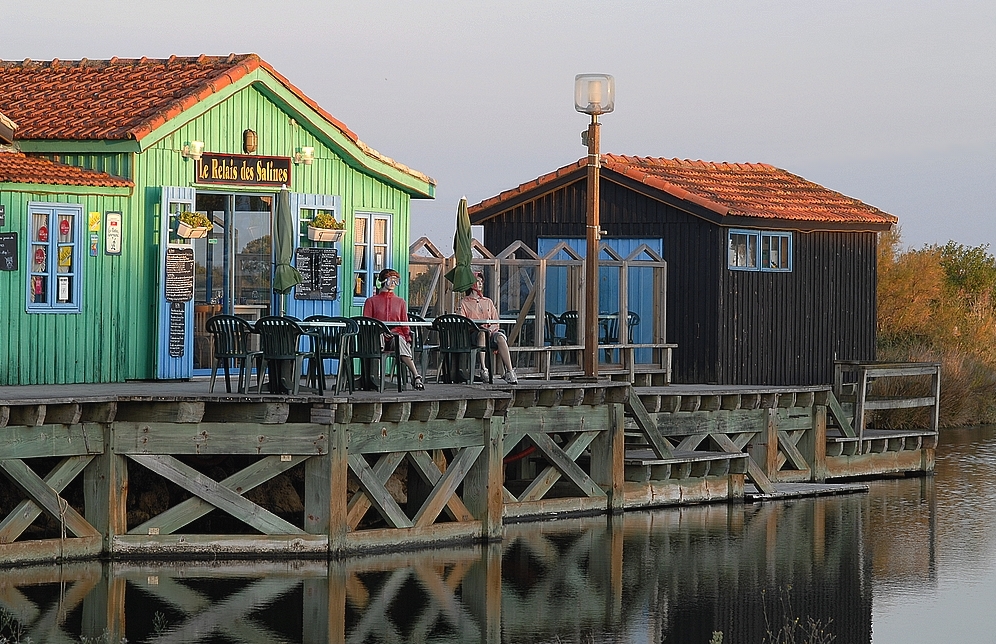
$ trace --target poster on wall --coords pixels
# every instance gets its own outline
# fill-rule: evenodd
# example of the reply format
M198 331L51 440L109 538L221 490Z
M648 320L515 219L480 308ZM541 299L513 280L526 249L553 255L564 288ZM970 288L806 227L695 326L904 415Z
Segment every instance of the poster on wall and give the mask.
M185 346L186 308L184 304L180 302L170 302L168 344L169 356L173 358L178 358L183 357Z
M110 255L121 255L122 230L122 212L111 211L106 213L105 230L105 254Z
M7 271L16 271L18 268L18 253L17 244L18 233L14 232L8 233L0 233L0 270Z

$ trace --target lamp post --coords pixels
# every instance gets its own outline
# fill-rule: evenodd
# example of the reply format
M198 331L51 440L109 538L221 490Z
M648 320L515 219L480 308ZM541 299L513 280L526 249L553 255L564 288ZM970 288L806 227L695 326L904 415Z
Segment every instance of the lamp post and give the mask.
M597 380L598 376L598 355L599 245L600 233L599 210L599 186L600 164L598 115L614 111L614 77L604 74L578 74L575 79L575 107L577 111L591 115L591 120L586 132L582 132L582 141L587 147L586 251L585 272L586 277L583 364L585 379Z

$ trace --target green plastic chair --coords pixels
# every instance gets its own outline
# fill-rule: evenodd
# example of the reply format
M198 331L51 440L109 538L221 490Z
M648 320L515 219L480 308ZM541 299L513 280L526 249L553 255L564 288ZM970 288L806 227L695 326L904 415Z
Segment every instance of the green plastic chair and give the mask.
M256 321L255 330L259 334L262 352L257 377L257 394L262 392L262 373L276 361L284 361L293 362L293 380L292 391L295 395L299 393L303 362L306 357L316 357L314 350L300 351L300 337L309 335L293 320L287 317L275 316L265 316ZM280 382L282 375L271 370L270 376L271 392L278 393L287 384ZM324 384L319 380L318 385L320 394L324 393Z
M212 335L214 347L214 363L211 376L209 392L213 392L219 366L223 368L227 392L231 394L230 367L234 361L239 366L238 392L245 393L249 387L252 360L260 355L260 352L251 350L251 337L254 329L245 319L232 315L216 315L206 321L205 328Z
M393 358L395 367L398 373L397 383L399 392L403 391L407 381L406 370L401 367L401 356L398 342L393 342L393 349L386 349L385 337L394 335L385 323L374 318L360 316L351 318L358 326L355 347L352 357L360 360L361 380L365 388L376 384L378 391L383 392L388 373L388 358ZM375 373L373 367L376 362L378 368Z
M492 353L488 347L490 342L487 332L469 318L454 314L446 314L435 318L432 327L439 335L440 368L437 372L437 383L441 378L446 382L456 382L460 380L459 373L462 356L466 355L470 362L469 370L470 382L474 382L479 366L478 353L485 353L490 383L493 383L494 366ZM483 330L486 334L484 347L477 344L479 335Z
M334 322L343 323L345 327L317 327L312 334L312 353L320 352L322 359L317 359L317 355L313 355L308 358L307 371L309 384L324 383L326 377L324 361L328 359L335 359L339 362L336 376L335 395L340 393L346 386L351 394L354 390L353 360L352 356L359 328L356 322L350 318L321 315L313 315L305 318L305 321Z

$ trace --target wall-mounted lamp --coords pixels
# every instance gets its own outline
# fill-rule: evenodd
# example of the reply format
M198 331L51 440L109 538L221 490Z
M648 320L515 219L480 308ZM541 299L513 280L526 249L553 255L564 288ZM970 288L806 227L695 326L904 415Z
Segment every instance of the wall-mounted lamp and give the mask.
M251 129L246 129L243 133L243 148L245 153L250 154L256 152L258 144L258 138L256 132Z
M185 158L195 160L199 160L202 156L204 149L204 142L200 141L191 141L183 146L181 150L181 155Z
M293 159L295 164L311 165L315 159L314 152L314 147L306 146L298 149L295 153Z

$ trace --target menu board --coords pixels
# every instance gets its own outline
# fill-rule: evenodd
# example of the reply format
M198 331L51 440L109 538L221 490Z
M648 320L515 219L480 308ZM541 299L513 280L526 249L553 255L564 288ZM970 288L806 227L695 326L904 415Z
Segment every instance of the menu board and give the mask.
M341 262L337 249L333 248L297 248L295 256L295 266L302 276L302 282L295 287L295 299L308 300L333 300L337 299L338 277L338 266Z
M11 232L9 233L0 233L0 270L9 271L14 271L18 269L17 257L18 253L17 232Z
M185 342L185 333L186 321L185 319L186 307L183 303L177 302L170 303L169 320L169 331L168 342L169 356L173 358L178 358L184 356Z
M192 247L169 247L166 252L165 267L165 299L170 302L185 302L193 299L194 291L194 251Z

